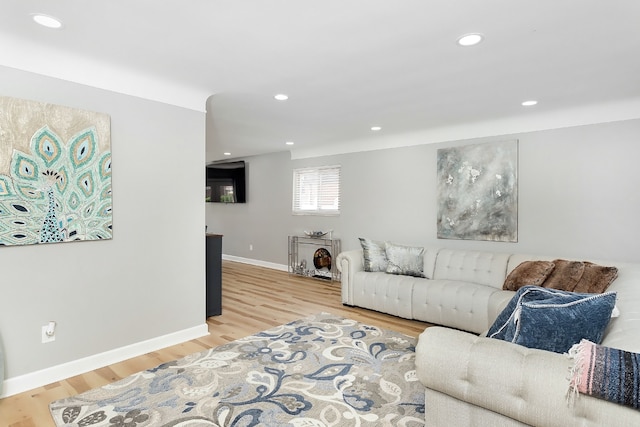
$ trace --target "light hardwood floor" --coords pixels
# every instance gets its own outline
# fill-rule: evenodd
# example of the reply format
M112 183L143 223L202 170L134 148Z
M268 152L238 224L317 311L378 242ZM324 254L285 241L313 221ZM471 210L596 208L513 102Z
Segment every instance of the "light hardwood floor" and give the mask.
M223 288L222 315L208 318L209 335L200 338L121 362L0 400L0 427L43 427L54 426L48 408L51 401L70 396L107 384L142 370L152 368L162 363L180 358L189 354L220 345L248 335L319 312L328 312L416 337L429 325L425 323L403 319L364 309L342 306L340 295L340 283L332 283L289 275L285 272L227 261L223 261Z

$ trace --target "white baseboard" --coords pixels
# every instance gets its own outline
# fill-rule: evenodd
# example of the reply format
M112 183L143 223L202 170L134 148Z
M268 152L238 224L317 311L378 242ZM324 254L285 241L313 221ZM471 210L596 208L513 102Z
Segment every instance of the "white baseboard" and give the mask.
M223 260L227 260L237 262L263 267L273 269L287 272L288 270L287 265L278 264L264 261L246 258L223 254L222 257Z
M123 347L37 371L11 378L6 378L0 386L0 398L11 396L87 372L116 363L154 351L204 336L208 334L208 328L206 323L198 326ZM288 266L280 264L223 254L222 259L288 272Z
M130 345L69 362L41 370L15 377L6 379L2 385L3 389L0 398L11 396L90 371L164 348L202 337L208 334L208 325L204 324L165 335Z

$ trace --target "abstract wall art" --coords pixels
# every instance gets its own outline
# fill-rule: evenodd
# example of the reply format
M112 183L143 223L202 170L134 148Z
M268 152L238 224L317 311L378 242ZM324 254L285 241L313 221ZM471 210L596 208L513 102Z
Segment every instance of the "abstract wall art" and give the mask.
M518 193L517 180L518 158L518 140L496 142L440 149L437 152L437 180L438 190L437 237L444 239L455 239L512 242L517 242L517 223Z
M88 240L112 239L111 143L109 115L45 103L0 96L0 245L20 245Z

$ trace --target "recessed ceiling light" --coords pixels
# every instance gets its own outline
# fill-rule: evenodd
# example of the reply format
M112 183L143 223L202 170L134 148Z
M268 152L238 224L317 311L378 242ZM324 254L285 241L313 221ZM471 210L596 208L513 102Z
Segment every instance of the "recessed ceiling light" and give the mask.
M224 152L223 154L226 156L230 156L232 154L229 152Z
M537 104L539 102L535 100L528 100L521 103L522 106L533 106Z
M380 131L382 128L379 126L372 126L370 129L373 131Z
M462 36L458 38L457 43L461 46L467 47L476 45L482 41L484 37L482 34L476 33L470 33L472 34L467 34Z
M283 101L288 99L288 95L284 94L276 94L274 97L276 100Z
M294 145L294 142L292 141L288 141L284 143L287 145Z
M62 22L58 19L54 17L48 15L40 14L33 14L32 19L37 23L48 28L56 29L60 29L62 26Z

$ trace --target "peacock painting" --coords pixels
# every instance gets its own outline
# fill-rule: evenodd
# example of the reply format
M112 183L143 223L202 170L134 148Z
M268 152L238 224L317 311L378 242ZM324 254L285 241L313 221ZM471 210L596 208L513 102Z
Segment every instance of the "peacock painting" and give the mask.
M0 245L18 245L104 239L112 239L112 200L111 177L110 121L109 115L56 105L0 96Z

